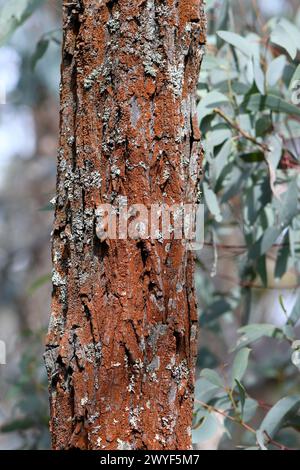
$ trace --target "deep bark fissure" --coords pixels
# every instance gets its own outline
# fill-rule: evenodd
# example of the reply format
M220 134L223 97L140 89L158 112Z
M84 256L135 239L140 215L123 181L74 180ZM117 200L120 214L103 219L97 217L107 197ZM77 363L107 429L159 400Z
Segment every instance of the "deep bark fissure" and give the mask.
M53 239L53 304L45 357L49 379L52 442L55 449L187 449L191 447L191 429L196 348L197 315L193 281L194 266L193 255L180 240L118 240L102 239L97 232L97 208L104 203L118 203L126 197L129 205L139 203L150 208L151 204L195 203L197 198L202 152L195 108L195 94L205 38L205 19L201 0L109 0L82 0L69 7L65 1L61 97L60 146L58 161L57 198Z

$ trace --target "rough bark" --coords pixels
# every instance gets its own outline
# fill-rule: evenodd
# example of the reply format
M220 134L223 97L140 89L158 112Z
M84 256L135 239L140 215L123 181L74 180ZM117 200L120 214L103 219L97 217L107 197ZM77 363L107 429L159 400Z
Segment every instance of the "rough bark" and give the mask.
M120 196L128 196L128 204L141 203L148 206L152 203L194 202L197 197L202 152L195 108L195 93L205 39L205 22L202 0L83 0L73 2L66 0L64 4L63 26L64 32L61 96L61 128L55 221L53 233L53 306L45 356L49 379L51 410L51 430L54 449L187 449L191 447L191 429L196 348L197 318L193 279L194 266L193 255L180 240L99 240L96 231L96 210L100 203L116 202Z

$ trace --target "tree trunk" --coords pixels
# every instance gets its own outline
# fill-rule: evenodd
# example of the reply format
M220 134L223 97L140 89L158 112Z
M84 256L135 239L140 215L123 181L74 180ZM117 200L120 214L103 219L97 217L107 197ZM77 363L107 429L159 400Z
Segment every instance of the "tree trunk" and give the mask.
M191 430L196 349L197 317L193 283L194 264L193 255L181 240L148 239L104 240L97 230L97 210L100 204L117 202L126 196L129 204L178 203L196 202L202 153L195 109L195 93L205 39L205 22L202 0L84 0L77 1L64 0L64 34L61 96L61 127L55 222L53 234L53 307L46 347L45 359L49 377L53 449L191 449Z

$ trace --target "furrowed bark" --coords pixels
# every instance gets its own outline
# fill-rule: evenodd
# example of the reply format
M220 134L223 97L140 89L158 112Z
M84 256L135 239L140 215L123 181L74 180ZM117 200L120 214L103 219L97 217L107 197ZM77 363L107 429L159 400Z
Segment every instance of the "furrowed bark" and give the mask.
M53 241L53 305L45 356L49 379L53 449L191 449L191 430L196 349L197 317L193 280L194 266L193 255L181 240L100 240L97 235L97 207L104 203L114 203L126 195L129 204L192 203L196 201L201 168L202 151L195 109L195 93L205 40L205 19L201 0L69 0L63 2L63 21L64 33L61 96L61 132L58 165L57 196Z

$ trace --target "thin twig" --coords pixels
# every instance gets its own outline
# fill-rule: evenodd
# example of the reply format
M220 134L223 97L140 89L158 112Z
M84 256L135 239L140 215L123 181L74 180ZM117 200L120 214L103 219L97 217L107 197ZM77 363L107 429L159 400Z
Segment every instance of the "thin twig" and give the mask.
M270 151L269 147L265 144L260 142L254 137L250 134L244 130L234 121L225 114L221 109L217 108L216 107L213 111L223 119L242 136L249 141L258 146L265 152L269 152Z
M246 430L256 435L256 430L242 420L229 415L225 412L222 410L218 409L213 406L206 404L206 403L196 399L195 402L200 404L203 408L205 408L210 411L212 411L237 424L244 428ZM274 445L276 447L281 450L285 451L289 451L293 450L274 440L266 433L265 434L270 444Z

